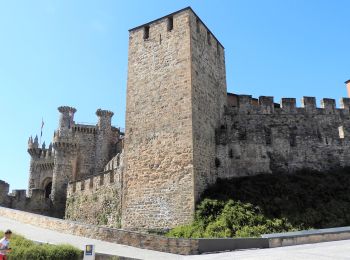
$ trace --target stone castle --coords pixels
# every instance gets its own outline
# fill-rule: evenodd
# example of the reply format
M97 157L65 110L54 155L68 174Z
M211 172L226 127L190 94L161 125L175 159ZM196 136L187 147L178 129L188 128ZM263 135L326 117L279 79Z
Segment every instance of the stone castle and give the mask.
M60 117L59 126L49 147L39 147L38 138L29 138L28 151L31 157L28 195L24 189L10 193L8 184L0 181L0 204L9 207L93 224L126 229L165 229L192 222L196 204L205 188L215 183L218 178L229 178L267 173L289 173L306 168L323 171L350 165L350 98L341 98L341 108L336 108L335 99L325 99L321 100L321 108L317 107L315 97L302 98L302 107L297 107L295 98L283 98L280 103L275 103L272 97L263 96L256 99L251 96L227 93L224 48L190 7L129 30L129 45L126 120L125 134L111 125L112 111L97 110L98 121L97 125L76 124L73 117L76 110L70 107L59 107ZM350 80L346 84L350 90Z

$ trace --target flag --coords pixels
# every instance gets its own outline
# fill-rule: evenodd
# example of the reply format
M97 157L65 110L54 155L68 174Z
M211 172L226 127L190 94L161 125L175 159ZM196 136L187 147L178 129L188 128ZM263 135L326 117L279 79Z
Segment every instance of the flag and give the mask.
M42 138L44 124L43 118L42 118L41 131L41 136Z

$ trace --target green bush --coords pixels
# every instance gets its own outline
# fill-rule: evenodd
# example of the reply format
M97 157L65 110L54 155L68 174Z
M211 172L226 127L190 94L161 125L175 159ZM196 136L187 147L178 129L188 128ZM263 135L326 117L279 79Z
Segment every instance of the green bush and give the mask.
M81 259L81 250L69 245L59 245L41 244L37 244L32 241L28 240L21 236L14 234L11 239L10 246L12 249L11 253L8 256L9 260L61 260L63 259L68 260L72 260ZM0 237L3 237L3 232L0 232Z
M210 187L203 193L202 197L213 199L223 202L230 200L240 201L258 206L261 210L262 214L269 218L287 219L292 225L302 227L306 229L313 228L326 228L344 226L350 225L350 168L345 168L323 173L305 170L291 174L263 174L255 176L236 178L228 180L218 180L216 184Z
M264 174L253 176L229 179L219 180L202 194L202 198L196 209L194 222L189 225L177 227L170 231L166 236L175 237L195 238L204 237L239 237L260 236L261 234L291 231L303 229L326 228L350 225L350 168L344 168L322 173L308 170L301 171L291 174Z
M195 220L191 225L181 226L173 229L167 233L167 237L200 238L212 238L235 237L256 237L265 233L271 233L291 231L297 230L297 228L292 226L286 219L270 219L261 214L259 208L255 207L251 204L230 200L225 203L217 200L204 199L198 206L195 216Z

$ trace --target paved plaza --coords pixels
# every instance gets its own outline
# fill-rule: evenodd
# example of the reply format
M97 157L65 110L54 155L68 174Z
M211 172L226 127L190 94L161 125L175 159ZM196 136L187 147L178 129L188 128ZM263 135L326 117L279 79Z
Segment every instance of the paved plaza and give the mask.
M341 260L350 259L350 240L339 241L305 245L278 248L268 249L246 250L213 254L200 255L194 256L183 256L159 252L106 242L98 240L61 233L26 224L6 218L0 216L0 230L11 229L16 233L20 234L31 240L47 243L57 244L64 243L68 243L82 249L87 244L95 244L97 253L121 256L140 259L160 260L173 259L204 260L249 260L253 259L264 260L278 260L276 259L291 260L301 259L306 260L327 260L332 259Z

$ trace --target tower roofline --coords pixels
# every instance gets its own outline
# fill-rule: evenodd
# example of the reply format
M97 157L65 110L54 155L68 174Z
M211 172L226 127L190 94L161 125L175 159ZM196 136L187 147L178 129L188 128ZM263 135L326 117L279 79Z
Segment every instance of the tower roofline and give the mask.
M168 17L173 16L179 13L183 12L187 10L190 10L198 19L211 34L215 39L221 46L223 49L224 47L221 43L211 31L207 26L201 19L194 11L189 5L188 7L184 8L169 14L159 18L143 24L133 28L129 29L129 32L139 29L145 26L150 25L154 23L164 19Z

